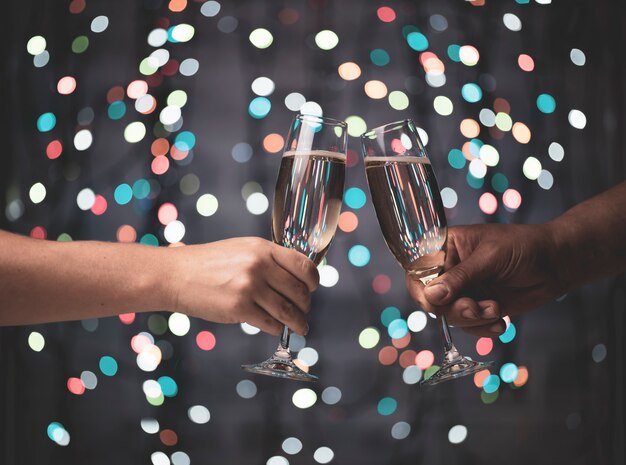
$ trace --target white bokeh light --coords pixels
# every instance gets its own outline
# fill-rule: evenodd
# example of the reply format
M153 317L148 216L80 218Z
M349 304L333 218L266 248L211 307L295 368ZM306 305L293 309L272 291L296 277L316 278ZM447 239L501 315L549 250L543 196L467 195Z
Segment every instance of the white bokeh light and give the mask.
M269 206L269 201L267 197L263 193L259 192L255 192L250 195L246 200L246 207L250 213L256 215L260 215L266 212Z
M171 243L175 243L180 242L183 238L185 234L185 227L183 223L178 220L174 220L167 224L164 229L164 236L167 242Z
M295 406L301 409L311 408L317 401L317 395L312 389L306 388L301 388L294 393L292 397L292 401Z
M188 316L181 313L176 312L171 314L168 320L168 325L170 330L173 334L178 336L182 336L186 335L189 331L190 327L190 320Z
M455 425L449 430L448 437L449 441L453 444L458 444L462 442L466 439L467 435L467 428L462 425Z
M77 151L84 151L88 149L92 144L93 140L93 136L90 130L86 129L82 129L77 132L74 137L74 145Z
M188 416L190 420L194 423L199 424L204 424L210 421L210 413L208 409L204 406L200 405L194 405L188 409Z
M95 193L89 188L84 188L78 193L76 201L79 208L84 211L90 210L93 206L95 202L96 198Z
M324 287L333 287L338 283L339 279L339 274L337 269L332 266L328 265L324 265L319 267L318 268L320 279L320 285Z
M259 96L269 96L274 92L275 88L275 83L270 78L262 76L255 79L251 84L251 88L254 93Z
M45 186L40 182L36 182L38 183L33 184L29 190L29 197L32 203L37 204L41 203L45 198L47 193Z

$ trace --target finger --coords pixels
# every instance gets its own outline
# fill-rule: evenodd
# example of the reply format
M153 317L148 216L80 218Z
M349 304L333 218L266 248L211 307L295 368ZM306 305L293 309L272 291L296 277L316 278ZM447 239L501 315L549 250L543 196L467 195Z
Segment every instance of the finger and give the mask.
M500 335L504 333L506 329L506 322L501 319L493 323L487 325L467 327L463 328L464 331L472 335L479 337L495 337Z
M304 313L297 308L296 305L279 293L268 287L265 291L256 296L256 303L266 312L272 317L288 327L297 334L304 335L308 332L308 327Z
M310 309L311 295L307 285L295 277L283 268L279 266L274 266L268 273L266 279L269 286L274 290L295 304L301 312L308 313Z
M281 335L284 325L265 311L262 307L257 304L254 304L247 314L242 322L245 322L256 327L262 331L275 336Z
M428 312L437 314L445 310L441 308L430 303L426 298L424 294L424 290L425 286L420 280L407 273L405 279L407 288L412 299L424 310Z
M481 253L477 251L455 266L452 267L440 276L429 283L424 290L425 298L432 304L437 305L441 305L449 303L466 289L471 288L472 284L483 280L489 276L489 259L486 253Z
M495 300L489 300L477 301L468 297L463 297L453 302L446 310L446 316L449 323L455 326L464 327L474 327L488 325L495 323L501 318L501 314L500 305Z
M314 263L303 254L294 250L273 244L272 252L272 256L275 262L306 285L310 292L316 290L319 285L319 274L317 268Z

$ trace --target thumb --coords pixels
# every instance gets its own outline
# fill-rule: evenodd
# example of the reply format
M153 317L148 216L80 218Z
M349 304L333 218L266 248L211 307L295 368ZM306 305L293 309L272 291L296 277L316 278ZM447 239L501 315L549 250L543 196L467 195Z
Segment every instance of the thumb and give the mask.
M456 299L461 293L469 288L474 284L486 278L489 274L489 261L486 256L488 254L480 254L475 252L464 260L448 270L440 276L432 281L425 287L424 292L427 300L434 305L444 305Z

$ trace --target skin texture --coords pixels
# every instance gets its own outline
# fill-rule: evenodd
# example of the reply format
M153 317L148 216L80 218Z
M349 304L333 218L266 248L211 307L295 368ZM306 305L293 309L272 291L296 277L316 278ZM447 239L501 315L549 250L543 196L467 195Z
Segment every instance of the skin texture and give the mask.
M310 294L318 287L319 277L315 264L302 254L256 237L236 238L200 245L166 248L140 245L82 241L64 243L38 240L0 231L0 325L17 325L111 316L122 313L162 310L175 311L218 323L235 323L246 322L274 335L279 335L284 324L298 334L307 334L306 314L310 308Z
M504 225L496 224L453 227L449 229L448 246L444 273L426 286L407 275L406 283L412 298L425 309L436 314L445 313L450 324L461 327L467 332L479 336L491 337L502 333L506 329L502 316L519 314L554 300L572 289L601 278L626 271L626 181L613 188L573 208L554 220L542 225Z

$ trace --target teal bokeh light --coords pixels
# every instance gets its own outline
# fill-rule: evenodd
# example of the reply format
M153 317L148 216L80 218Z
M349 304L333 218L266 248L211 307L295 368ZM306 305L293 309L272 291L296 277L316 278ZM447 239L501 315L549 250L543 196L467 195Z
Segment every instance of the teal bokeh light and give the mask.
M387 65L390 61L390 57L387 51L383 49L378 48L370 51L370 59L374 65L381 67Z
M482 178L477 178L472 175L468 172L466 176L466 182L467 182L469 186L475 189L481 189L484 184L484 179Z
M401 339L408 334L408 325L405 319L398 318L392 321L389 325L388 330L389 336L393 339Z
M482 90L477 84L473 83L467 83L462 86L461 93L464 100L470 103L475 103L481 100L483 95Z
M450 59L455 62L459 62L461 61L460 56L460 46L456 44L450 44L447 49L447 53Z
M56 117L52 112L47 112L40 115L37 120L37 129L41 132L49 132L55 127L56 123Z
M158 246L159 244L157 237L152 234L148 233L142 236L139 242L142 244L147 245L154 246Z
M513 363L505 363L500 370L500 378L506 383L512 383L517 378L519 371L517 366Z
M379 401L377 408L379 414L385 416L391 415L396 411L397 407L397 401L390 397L385 397Z
M176 136L174 144L176 148L181 151L186 152L192 150L195 145L196 141L196 137L192 132L188 131L183 131Z
M509 186L509 181L505 174L499 173L495 173L492 178L491 183L494 190L500 193L502 193L507 190Z
M399 309L393 306L389 306L384 309L381 313L381 321L384 326L388 327L391 322L401 317L401 313Z
M451 149L448 155L448 161L451 167L457 169L461 169L465 167L466 163L466 159L462 151L458 149Z
M114 198L116 202L120 205L124 205L128 203L132 200L133 192L132 188L127 184L124 183L117 186L114 192Z
M354 245L348 252L348 257L349 261L353 266L360 267L364 267L369 263L371 256L370 252L368 248L362 245Z
M554 112L556 108L556 103L555 98L548 94L540 94L537 98L536 103L539 110L544 113L548 114Z
M429 46L428 40L425 35L419 32L415 31L408 34L406 38L408 44L410 48L416 51L425 51Z
M99 362L99 367L102 373L107 376L113 376L117 373L118 369L118 365L116 361L113 357L107 356L102 356Z
M515 338L516 334L516 328L514 324L510 322L507 328L503 334L499 336L500 341L504 343L509 343Z
M355 187L351 187L345 191L344 196L344 203L349 207L353 209L360 209L365 205L366 201L366 197L365 193L362 189Z
M48 425L47 430L47 434L50 439L55 442L57 442L58 438L55 438L55 433L57 430L66 431L62 424L58 422L52 422Z
M125 115L126 111L126 104L122 101L114 101L108 106L107 113L109 118L113 120L119 120Z
M271 104L270 100L265 97L256 97L249 103L248 111L251 116L256 119L262 119L266 117L269 113L271 109Z
M163 395L167 397L171 397L175 396L178 392L178 388L177 384L174 379L168 376L160 376L157 381L161 388Z
M135 181L132 188L133 194L139 200L147 198L150 193L150 184L147 180L143 179L139 179Z
M486 393L491 394L495 392L499 389L500 383L500 379L497 375L493 375L493 374L488 376L485 380L483 384L483 389Z

